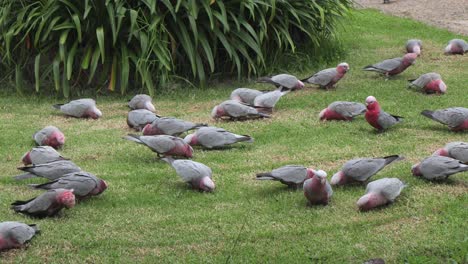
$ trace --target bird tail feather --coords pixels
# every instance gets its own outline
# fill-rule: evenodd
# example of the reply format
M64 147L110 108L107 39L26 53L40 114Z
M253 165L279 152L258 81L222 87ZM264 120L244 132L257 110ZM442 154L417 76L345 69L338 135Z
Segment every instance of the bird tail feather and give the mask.
M28 179L36 177L37 176L31 173L25 173L23 174L22 174L15 176L14 177L15 180L21 180Z

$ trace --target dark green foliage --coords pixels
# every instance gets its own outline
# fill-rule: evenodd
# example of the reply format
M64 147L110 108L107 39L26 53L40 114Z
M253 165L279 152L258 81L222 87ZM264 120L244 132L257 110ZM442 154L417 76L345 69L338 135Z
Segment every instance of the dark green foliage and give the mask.
M86 87L107 88L112 91L119 89L123 94L128 87L144 87L151 95L154 91L155 84L164 85L173 76L199 81L203 85L211 73L221 73L225 75L237 74L237 77L263 74L269 62L275 61L286 52L295 52L297 45L308 43L317 48L322 40L332 36L337 20L347 13L351 0L327 1L292 1L270 0L247 1L235 0L222 1L210 0L189 0L185 1L153 0L126 1L122 0L86 0L80 1L58 0L5 0L0 3L0 61L15 77L17 88L20 92L25 82L35 83L36 92L47 83L68 98L73 89Z

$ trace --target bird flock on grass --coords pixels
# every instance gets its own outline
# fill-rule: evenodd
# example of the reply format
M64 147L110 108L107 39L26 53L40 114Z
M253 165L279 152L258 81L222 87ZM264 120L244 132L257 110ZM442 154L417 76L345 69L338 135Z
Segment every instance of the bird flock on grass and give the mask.
M146 146L172 167L182 180L187 183L194 189L206 192L214 191L216 185L212 178L213 171L204 164L191 160L194 150L191 146L200 146L205 149L222 148L240 142L254 143L254 138L248 135L239 135L221 128L187 121L171 117L162 117L156 114L156 109L149 95L139 94L129 101L127 106L131 109L127 116L127 125L143 135L128 134L124 139ZM107 188L107 182L88 172L84 171L73 162L63 156L56 150L65 144L65 136L57 127L48 126L34 133L33 139L38 146L25 153L21 159L25 166L17 168L25 173L13 177L18 180L40 177L49 181L41 184L29 184L30 188L46 190L40 195L25 201L14 201L11 207L14 211L33 217L49 217L57 215L63 208L73 208L77 202L103 193ZM394 202L406 185L397 178L387 178L371 181L371 177L391 163L404 159L400 154L384 157L357 158L346 162L339 171L334 174L329 183L325 170L295 165L287 165L268 172L257 173L256 179L278 181L292 188L302 188L309 205L328 205L333 194L332 186L340 186L352 184L367 184L364 195L356 200L358 210L364 211L371 210ZM214 120L240 120L271 117L276 103L285 95L299 89L304 89L305 84L311 84L326 89L334 88L350 69L348 63L339 63L337 67L323 70L301 80L289 74L281 74L259 78L258 82L273 84L277 88L272 91L262 91L246 88L239 88L232 91L229 99L215 106L210 114ZM442 181L447 179L450 175L468 170L468 142L450 142L411 168L412 175L433 181ZM368 96L364 103L339 101L333 102L320 112L319 117L321 121L334 120L352 121L356 116L364 114L367 122L380 133L401 122L404 118L384 112L375 96ZM413 64L422 51L422 44L420 40L412 39L407 42L406 47L407 54L400 58L389 59L364 67L363 71L373 71L384 75L388 78L401 73ZM39 230L36 225L8 221L0 223L0 250L23 247ZM468 131L468 108L460 107L451 107L445 109L421 111L422 115L445 125L452 131ZM99 119L102 115L93 99L80 99L63 104L52 106L70 117ZM414 80L410 80L409 87L413 87L425 93L445 94L448 88L438 73L427 73ZM445 54L463 54L468 51L468 44L459 38L450 41L445 50ZM195 132L181 137L191 129Z

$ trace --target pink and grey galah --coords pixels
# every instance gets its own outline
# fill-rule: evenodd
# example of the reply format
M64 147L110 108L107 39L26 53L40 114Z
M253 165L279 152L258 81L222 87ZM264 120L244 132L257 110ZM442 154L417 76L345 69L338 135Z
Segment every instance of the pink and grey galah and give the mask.
M362 211L366 211L371 210L384 205L394 202L401 192L406 186L402 181L397 178L383 178L378 180L373 181L367 184L366 190L366 194L360 198L357 202L357 207Z
M371 178L372 176L376 174L386 166L394 161L398 161L404 159L402 156L397 155L388 156L379 158L359 158L348 161L344 164L340 171L334 174L331 180L331 185L343 185L353 183L361 183L365 182Z
M21 248L37 234L39 233L38 227L34 224L29 225L19 222L10 221L0 222L0 251L17 248Z
M432 111L430 110L423 110L421 113L422 115L438 122L442 124L447 125L450 130L455 131L461 131L468 130L468 108L460 107L451 107L453 108L441 109Z
M191 185L193 189L197 189L201 191L210 192L215 189L215 185L212 179L212 170L207 166L201 163L190 160L175 160L172 158L163 158L163 160L169 164L175 169L177 174L181 177L183 181Z
M286 74L277 74L279 75L268 76L262 77L258 79L258 82L263 83L269 83L274 85L278 88L282 87L288 89L294 90L298 89L302 89L304 87L304 83L301 81L296 77L292 75Z
M64 176L69 173L78 172L82 170L76 164L69 160L59 160L57 161L40 164L36 164L31 166L19 167L18 169L23 171L27 173L25 173L14 177L15 180L20 180L27 179L35 177L40 177L45 178L50 180L54 180Z
M61 160L67 160L67 158L65 158L58 152L53 148L49 146L38 146L33 148L29 151L24 154L21 159L24 165L37 164L41 164L48 163Z
M80 172L76 172L64 175L64 176L56 180L52 181L42 184L30 184L30 186L36 189L52 190L55 189L73 189L74 196L78 199L82 199L93 196L97 196L106 190L108 186L106 182L92 174L87 172L82 171Z
M318 170L312 177L307 179L303 184L303 188L304 194L310 205L328 205L330 199L333 194L333 190L327 180L327 174L322 170Z
M167 135L147 136L141 136L130 134L123 138L146 146L154 152L155 152L160 156L172 156L192 158L193 154L193 149L189 144L185 143L183 139Z
M184 139L185 142L193 146L199 145L203 147L208 149L225 147L236 143L241 142L253 143L254 139L247 135L238 135L228 131L222 128L212 127L201 127L195 131L195 133L187 135Z
M326 88L324 89L334 88L337 82L342 79L349 70L349 65L345 62L338 64L336 68L329 68L318 72L311 76L307 78L302 80L304 83L308 83L312 84L319 85L320 88Z
M332 103L326 108L321 111L319 115L320 120L324 121L329 120L340 120L351 121L355 117L365 113L366 111L366 106L362 103L342 101L337 101Z
M422 75L418 78L413 80L409 80L410 84L409 87L415 87L419 89L419 90L428 94L432 94L434 93L441 94L446 93L447 89L446 85L443 81L440 74L432 72L431 73L427 73Z
M398 74L402 72L415 63L415 61L418 55L415 53L406 53L403 57L399 58L388 59L378 63L371 65L369 65L363 68L364 71L374 71L383 74L387 76L393 76Z
M203 126L207 126L207 124L195 123L175 118L171 117L162 117L154 120L152 123L145 126L142 131L144 135L165 135L178 136L183 133Z
M230 100L234 100L247 105L252 106L254 105L254 101L256 97L263 94L264 92L258 90L247 88L238 88L234 90L233 90L230 96Z
M65 141L65 137L64 135L57 127L53 126L46 126L46 127L38 131L33 134L33 139L39 147L40 146L44 146L44 145L53 147L53 148L57 149L64 145Z
M382 132L392 126L403 121L403 117L389 114L382 110L378 102L374 96L368 96L366 99L367 110L365 114L365 118L369 124L375 128L380 132Z
M468 143L466 142L449 142L451 143L447 143L444 147L437 150L432 154L435 156L444 156L459 160L460 161L466 164L468 164Z
M460 160L457 160L449 157L439 156L431 156L426 158L419 163L412 166L412 174L415 176L422 177L428 180L432 180L439 181L445 180L451 175L461 172L468 171L468 165L463 164Z
M148 124L151 124L152 122L160 117L152 112L145 109L136 109L138 110L133 110L128 113L127 119L127 123L130 128L134 128L135 130L140 131Z
M26 201L15 201L10 208L17 212L22 213L34 217L38 217L40 218L54 216L61 210L64 208L70 208L74 207L75 203L75 195L73 194L73 190L64 189L60 188L60 189L49 190L39 196Z
M155 112L156 110L153 104L152 103L152 99L149 95L143 94L136 94L128 103L128 107L133 110L140 109L145 109L152 112Z
M459 39L451 39L445 49L445 54L448 55L454 55L456 54L463 55L463 54L468 52L468 44L465 40Z
M97 119L101 117L102 113L96 106L96 102L92 99L87 98L85 99L80 99L71 101L65 104L57 104L52 106L57 109L58 109L66 115L79 118L88 118Z
M418 39L411 39L407 41L406 46L406 52L409 53L414 53L418 55L418 57L421 53L423 47L422 45L422 41Z
M276 104L280 99L283 96L291 91L291 90L287 89L279 88L273 91L267 92L257 96L254 100L254 107L258 110L262 109L262 112L266 112L271 113Z
M324 171L318 171L311 168L307 168L303 166L297 165L288 165L272 170L271 172L259 173L255 176L257 180L269 180L278 181L292 188L298 188L302 187L305 180L311 178L316 174Z
M233 100L227 100L216 106L212 109L211 115L213 119L227 119L236 120L254 118L269 118L270 115L263 113L252 107L238 102Z

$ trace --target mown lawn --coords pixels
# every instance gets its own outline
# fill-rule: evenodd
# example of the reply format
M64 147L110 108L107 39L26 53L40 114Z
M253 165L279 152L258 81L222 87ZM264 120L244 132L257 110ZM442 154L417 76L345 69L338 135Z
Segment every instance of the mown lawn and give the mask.
M126 127L126 99L110 97L98 97L98 104L104 115L99 121L64 118L50 107L59 99L30 97L22 98L3 94L0 100L0 121L2 125L0 136L0 219L37 223L43 231L25 250L14 250L0 254L0 262L33 263L142 263L194 262L198 263L361 263L367 259L380 257L391 263L466 263L468 251L468 190L467 173L455 175L446 183L431 183L412 177L410 166L449 141L468 140L467 133L454 133L418 114L424 109L436 109L454 106L468 106L468 56L446 56L442 54L447 41L458 36L444 30L436 29L414 21L386 16L374 11L356 11L340 33L347 55L320 67L334 67L338 62L347 61L352 69L333 91L310 89L288 94L279 103L272 119L232 123L226 122L214 123L209 116L212 107L226 98L236 86L230 85L203 90L187 89L163 93L154 99L159 114L220 126L237 133L251 135L256 139L253 145L242 144L227 150L204 151L196 148L194 159L212 167L217 191L207 194L189 189L168 165L157 160L151 150L120 138L132 131ZM105 179L110 188L99 197L90 199L52 219L29 219L10 210L8 204L17 199L27 199L41 193L27 188L24 182L16 182L10 177L20 173L16 169L20 156L34 145L30 137L34 131L50 124L58 126L66 134L67 142L61 153L77 163L80 167ZM335 188L330 206L308 207L302 191L293 191L278 183L255 181L255 174L288 164L300 164L326 170L330 178L347 160L357 157L379 157L394 154L404 155L406 160L391 165L372 178L398 177L409 185L395 203L383 209L364 213L357 211L356 201L364 192L365 186ZM320 123L317 117L321 109L336 100L364 101L368 95L375 95L385 111L406 117L405 122L379 135L360 117L351 123L338 122ZM376 74L360 71L363 66L402 54L408 38L421 38L424 43L423 54L415 66L388 82ZM448 86L448 93L443 96L428 96L406 89L406 80L431 71L439 72ZM265 89L266 85L246 83L242 86ZM304 77L318 69L292 73ZM44 182L37 178L26 183Z

